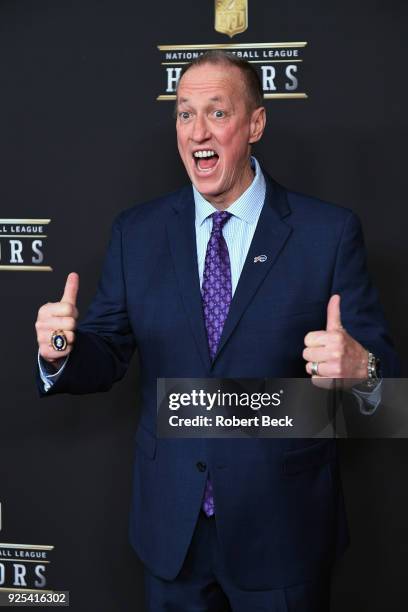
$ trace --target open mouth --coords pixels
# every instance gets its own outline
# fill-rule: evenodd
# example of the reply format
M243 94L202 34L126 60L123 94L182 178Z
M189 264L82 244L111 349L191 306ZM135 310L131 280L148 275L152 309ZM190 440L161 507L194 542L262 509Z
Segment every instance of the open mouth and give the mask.
M210 149L204 150L198 150L193 152L193 157L197 169L202 172L209 172L214 169L218 162L219 156L214 150Z

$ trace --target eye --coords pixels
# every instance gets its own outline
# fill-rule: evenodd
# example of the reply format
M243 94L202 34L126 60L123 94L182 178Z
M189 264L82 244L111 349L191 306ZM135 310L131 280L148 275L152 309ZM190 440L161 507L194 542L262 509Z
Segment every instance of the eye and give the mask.
M190 113L187 111L181 111L178 116L181 121L187 121L189 118L190 117Z
M217 118L221 118L225 117L225 112L221 110L218 110L214 111L214 116Z

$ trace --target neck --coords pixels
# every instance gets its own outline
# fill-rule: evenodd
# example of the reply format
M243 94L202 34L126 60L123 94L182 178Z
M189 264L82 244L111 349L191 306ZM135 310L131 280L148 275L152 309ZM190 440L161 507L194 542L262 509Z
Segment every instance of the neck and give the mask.
M255 174L252 168L250 160L248 162L244 168L239 179L239 183L226 193L216 195L212 195L208 197L206 195L202 194L204 198L214 206L218 211L226 210L246 191L253 181Z

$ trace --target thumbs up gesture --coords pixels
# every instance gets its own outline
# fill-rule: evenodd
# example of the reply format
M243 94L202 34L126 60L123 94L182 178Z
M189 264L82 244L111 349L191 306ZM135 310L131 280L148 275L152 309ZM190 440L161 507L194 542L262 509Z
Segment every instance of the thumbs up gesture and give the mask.
M35 325L37 336L37 340L41 357L58 368L61 359L67 356L72 350L75 338L74 330L75 330L78 317L78 311L76 305L77 296L79 287L79 275L73 272L68 275L61 301L53 303L44 304L39 310ZM64 346L64 338L65 337L67 346L62 350L57 350L55 346ZM54 342L53 347L53 335L58 337ZM59 343L58 338L62 338Z
M303 352L303 357L306 361L306 371L313 377L364 379L368 376L368 352L364 347L351 337L343 327L341 322L340 295L332 295L327 305L327 319L326 330L309 332L305 337L305 348Z

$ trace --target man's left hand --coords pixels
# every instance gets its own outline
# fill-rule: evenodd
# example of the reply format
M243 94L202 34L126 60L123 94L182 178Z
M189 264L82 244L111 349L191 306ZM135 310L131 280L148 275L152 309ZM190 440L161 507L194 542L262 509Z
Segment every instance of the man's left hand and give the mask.
M340 295L332 295L327 306L327 319L326 330L309 332L305 337L305 348L303 352L303 358L307 361L306 370L313 378L317 376L312 373L312 362L318 363L318 377L361 379L366 379L368 374L368 351L348 334L341 324Z

